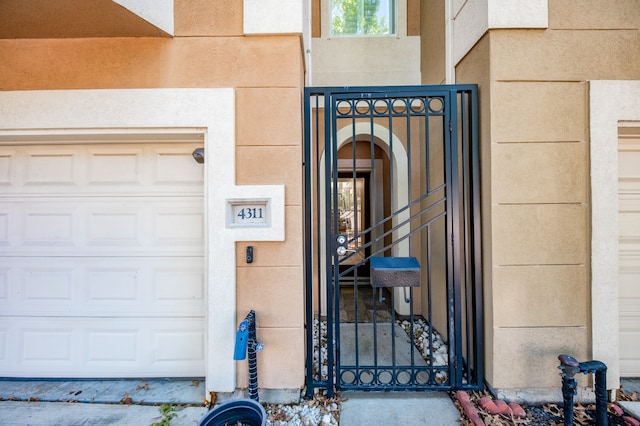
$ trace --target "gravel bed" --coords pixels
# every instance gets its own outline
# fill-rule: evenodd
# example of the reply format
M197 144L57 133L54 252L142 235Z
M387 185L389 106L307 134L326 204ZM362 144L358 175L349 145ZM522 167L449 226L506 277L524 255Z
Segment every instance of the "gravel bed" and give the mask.
M290 425L293 426L320 426L339 425L340 403L339 398L328 398L319 394L310 400L301 399L298 404L276 405L264 404L267 417L267 425L280 426Z

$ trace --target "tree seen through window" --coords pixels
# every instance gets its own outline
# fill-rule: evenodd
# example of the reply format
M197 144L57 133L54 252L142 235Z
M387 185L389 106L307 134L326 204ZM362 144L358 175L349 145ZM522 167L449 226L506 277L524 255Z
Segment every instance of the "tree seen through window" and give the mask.
M395 33L395 0L331 0L331 35L386 35Z

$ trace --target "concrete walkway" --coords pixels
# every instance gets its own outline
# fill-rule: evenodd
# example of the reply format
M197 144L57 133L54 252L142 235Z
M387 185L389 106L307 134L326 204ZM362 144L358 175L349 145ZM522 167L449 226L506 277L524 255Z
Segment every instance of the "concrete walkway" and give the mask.
M347 400L342 403L340 418L340 426L404 425L455 426L459 425L460 413L449 396L445 393L435 392L428 392L420 393L413 392L409 393L341 393Z

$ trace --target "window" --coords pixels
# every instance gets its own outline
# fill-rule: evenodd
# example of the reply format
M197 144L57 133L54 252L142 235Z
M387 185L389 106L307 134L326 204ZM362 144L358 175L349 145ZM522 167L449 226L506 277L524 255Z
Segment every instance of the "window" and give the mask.
M386 35L395 34L395 0L330 0L331 35Z

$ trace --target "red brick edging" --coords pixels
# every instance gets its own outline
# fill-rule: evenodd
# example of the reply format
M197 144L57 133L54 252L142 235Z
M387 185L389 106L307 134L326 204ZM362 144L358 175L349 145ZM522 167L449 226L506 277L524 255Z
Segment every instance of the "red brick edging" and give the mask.
M482 409L492 415L504 414L505 415L512 415L519 418L526 417L526 414L523 408L518 404L514 402L508 404L502 400L494 400L488 396L484 396L479 399L479 404ZM471 402L468 394L463 391L457 391L456 396L465 414L473 424L475 426L485 426L485 424L481 418L475 406Z

